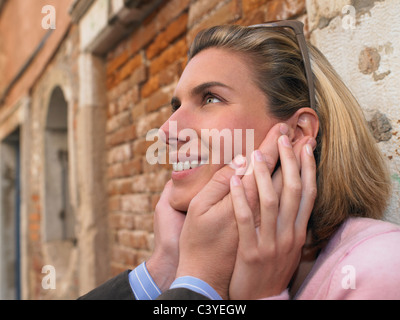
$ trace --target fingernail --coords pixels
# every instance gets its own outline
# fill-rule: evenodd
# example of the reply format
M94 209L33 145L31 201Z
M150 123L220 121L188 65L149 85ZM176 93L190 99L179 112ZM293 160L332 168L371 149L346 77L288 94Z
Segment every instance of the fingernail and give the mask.
M282 145L286 147L290 147L290 148L292 147L288 137L289 136L283 135L279 138L279 141Z
M313 156L313 147L311 146L312 145L307 143L305 146L307 154L311 156Z
M283 123L280 126L280 132L282 135L286 135L287 134L289 130L289 126L287 124Z
M232 162L232 166L235 168L233 169L237 169L241 167L245 164L246 160L246 158L244 156L239 154L240 155L235 156L235 157Z
M264 161L264 157L260 150L255 150L254 153L255 160L259 162L263 162Z
M311 145L312 149L314 150L316 147L316 140L314 138L310 138L307 143L307 144Z
M231 178L231 182L232 186L239 186L241 182L240 179L237 175L233 175Z

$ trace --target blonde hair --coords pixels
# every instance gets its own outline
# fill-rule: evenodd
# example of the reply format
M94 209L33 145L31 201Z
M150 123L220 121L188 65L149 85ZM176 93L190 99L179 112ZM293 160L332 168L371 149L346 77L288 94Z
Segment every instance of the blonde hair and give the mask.
M372 135L369 130L359 104L322 53L312 45L308 44L316 94L316 112L319 118L320 126L317 138L317 147L314 153L317 161L317 183L318 193L309 223L315 246L320 246L327 241L338 228L348 217L355 216L379 219L383 216L391 191L389 174L383 158ZM255 83L266 95L268 102L268 112L281 121L290 118L298 109L310 106L308 88L302 57L295 35L285 28L267 28L259 27L253 28L231 25L212 27L201 32L196 36L189 52L189 60L202 50L213 47L221 48L241 54L248 61L254 75Z

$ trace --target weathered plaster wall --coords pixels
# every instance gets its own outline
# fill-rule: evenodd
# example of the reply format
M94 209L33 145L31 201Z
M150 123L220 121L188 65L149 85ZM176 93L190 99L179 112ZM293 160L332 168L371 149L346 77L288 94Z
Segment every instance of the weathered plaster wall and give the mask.
M396 0L371 1L347 0L334 1L322 0L307 0L307 5L311 42L323 52L359 101L376 139L386 158L391 171L393 186L393 197L386 214L387 219L396 223L400 223L400 164L400 39L400 2Z

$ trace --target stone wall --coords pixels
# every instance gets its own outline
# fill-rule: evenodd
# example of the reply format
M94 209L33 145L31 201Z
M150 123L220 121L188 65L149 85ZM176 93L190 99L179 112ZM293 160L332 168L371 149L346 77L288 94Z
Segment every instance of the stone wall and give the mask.
M400 162L399 152L400 148L399 140L400 118L400 92L399 88L400 78L400 22L398 18L400 13L400 6L399 1L393 0L367 1L348 0L334 1L308 0L307 5L311 42L323 52L359 101L375 138L386 158L391 172L393 187L393 195L391 203L386 213L386 219L396 223L400 223L400 215L398 211L400 204L400 178L399 174Z

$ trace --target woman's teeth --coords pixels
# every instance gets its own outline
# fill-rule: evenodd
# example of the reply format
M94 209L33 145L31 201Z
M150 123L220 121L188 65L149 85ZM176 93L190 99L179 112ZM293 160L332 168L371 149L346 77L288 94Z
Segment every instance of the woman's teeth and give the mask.
M173 168L173 171L181 171L196 168L206 163L206 161L202 161L201 160L200 165L197 160L193 160L195 161L189 161L174 163L172 164Z

